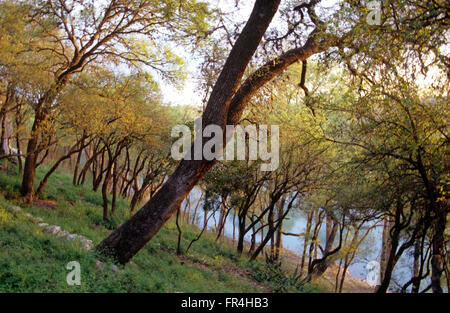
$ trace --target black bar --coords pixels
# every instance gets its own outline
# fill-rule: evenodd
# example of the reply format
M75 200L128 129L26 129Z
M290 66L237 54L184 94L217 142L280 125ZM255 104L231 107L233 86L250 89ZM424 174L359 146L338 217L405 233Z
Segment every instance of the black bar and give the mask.
M343 310L347 312L367 312L375 310L379 313L385 313L392 310L393 306L397 306L404 312L409 309L416 311L422 306L430 312L434 305L439 306L441 311L447 307L449 298L447 294L440 295L428 294L415 295L407 294L387 294L383 295L371 294L226 294L187 294L183 293L169 294L46 294L0 294L0 302L3 308L9 303L16 310L23 305L45 308L55 308L58 303L58 312L64 312L66 308L80 312L91 311L95 308L104 312L108 309L112 309L116 312L132 313L129 311L139 308L139 313L164 312L279 312L335 312Z

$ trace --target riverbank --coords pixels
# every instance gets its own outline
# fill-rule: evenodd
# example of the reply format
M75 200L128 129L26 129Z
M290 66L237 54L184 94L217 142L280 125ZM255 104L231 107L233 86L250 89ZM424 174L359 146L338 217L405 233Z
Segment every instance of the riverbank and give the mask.
M317 282L299 289L294 286L285 287L282 279L262 275L267 269L262 259L255 262L249 262L246 256L236 257L234 246L231 239L225 238L216 244L214 234L206 231L198 242L194 243L188 253L176 256L178 233L175 223L171 221L145 247L130 263L124 266L117 266L110 260L101 259L92 248L108 235L111 231L129 217L129 203L123 199L119 199L117 208L113 217L107 221L102 220L102 202L101 193L95 192L88 186L73 186L70 177L61 172L55 173L50 179L42 200L36 201L30 206L22 203L18 194L20 179L16 174L16 168L10 165L7 169L0 169L0 292L238 292L333 292L331 275L327 274ZM67 265L74 261L79 262L81 269L81 285L69 286L66 279L69 272ZM181 245L183 252L200 231L194 225L182 224L183 235ZM287 276L300 257L293 252L286 251L283 267ZM349 276L344 292L368 292L358 282ZM41 178L45 172L44 168L37 171L37 179Z
M366 281L354 276L347 270L343 291L345 293L374 293L374 288L370 286ZM322 277L320 277L313 283L318 286L324 291L329 292L335 292L336 276L339 270L339 266L333 263L327 270ZM288 273L288 275L294 273L301 259L301 254L283 247L280 253L281 259L282 269ZM230 247L235 247L236 243L233 239L226 236L220 238L220 242L221 242ZM247 250L250 246L250 242L244 240L244 245ZM260 256L258 261L262 262L263 258ZM342 274L342 268L339 273Z

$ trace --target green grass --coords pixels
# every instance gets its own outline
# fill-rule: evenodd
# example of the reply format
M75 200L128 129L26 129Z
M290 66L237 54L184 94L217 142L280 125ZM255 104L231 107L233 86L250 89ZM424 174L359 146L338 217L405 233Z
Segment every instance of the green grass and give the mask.
M205 233L199 241L194 243L188 254L181 257L175 255L178 233L173 221L169 222L126 266L118 266L119 271L112 271L113 262L109 260L104 261L102 270L95 266L99 256L92 250L86 251L79 241L68 240L48 234L26 216L26 212L41 218L48 224L61 226L64 230L84 236L93 241L95 245L108 235L111 228L116 227L129 217L129 204L125 199L119 199L117 210L109 222L105 223L102 218L102 200L100 192L93 192L91 186L73 186L69 176L61 172L55 173L49 180L43 198L58 202L55 209L31 206L21 203L18 193L21 180L17 175L15 166L10 164L8 171L4 169L0 170L0 292L265 292L273 290L270 282L254 279L264 266L260 263L249 263L243 258L237 258L232 247L216 243L212 234ZM81 286L69 286L66 281L66 276L69 272L65 266L72 261L78 261L81 266ZM182 225L183 229L182 246L185 250L189 243L200 231L192 225ZM233 271L226 271L226 267L248 272L248 277L244 278ZM38 168L36 182L44 175L46 168ZM24 211L16 212L12 209L15 204L21 206Z

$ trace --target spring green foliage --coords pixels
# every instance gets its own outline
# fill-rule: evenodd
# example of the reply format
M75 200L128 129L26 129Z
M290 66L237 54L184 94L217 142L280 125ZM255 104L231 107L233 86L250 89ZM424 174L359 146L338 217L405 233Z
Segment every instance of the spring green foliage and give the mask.
M20 185L20 177L15 175L15 169L10 168L7 172L3 169L0 174L0 188L2 192L0 199L0 292L212 292L262 292L270 290L270 284L279 285L280 281L267 283L270 278L261 276L265 267L259 262L253 264L235 257L233 249L223 244L215 243L213 235L206 234L192 246L188 254L180 258L175 255L177 240L177 228L172 221L127 266L120 266L117 273L110 267L115 263L103 259L102 270L95 266L99 257L91 250L87 252L77 240L67 240L50 235L24 215L29 212L35 217L41 217L46 224L57 225L73 234L82 235L96 243L100 241L113 229L128 217L128 201L119 200L116 214L107 222L103 221L101 213L102 198L100 193L94 192L86 186L73 187L70 177L60 172L51 177L44 197L48 203L57 203L56 207L21 206L24 210L16 213L13 209ZM81 266L81 286L69 286L66 282L66 276L69 272L65 265L71 261L78 261ZM182 243L184 248L197 235L198 229L193 226L183 225L184 233ZM224 270L226 267L235 268L239 271L248 271L252 274L245 278ZM39 178L45 173L45 169L39 169L37 174Z
M97 243L108 234L108 229L116 226L126 218L128 205L125 201L119 201L117 215L108 223L103 222L100 207L102 202L101 195L83 187L70 187L70 178L58 172L51 180L47 192L49 199L53 198L59 202L55 209L28 207L23 211L18 213L11 209L14 204L9 198L15 196L14 190L20 185L18 176L1 174L1 187L11 186L11 189L6 189L0 200L0 292L205 292L213 290L219 292L257 292L261 290L250 283L235 276L215 270L226 264L232 264L232 260L226 256L231 252L225 247L214 244L213 238L205 235L200 242L196 243L190 251L189 258L193 260L193 264L183 263L175 256L176 234L175 224L169 224L130 264L119 268L118 274L111 270L112 261L103 262L103 271L96 268L96 262L99 258L94 252L84 250L81 244L76 241L67 240L50 235L26 217L24 211L41 218L50 225L57 225L70 232L83 235ZM66 282L66 264L74 259L81 264L81 286L68 286ZM196 228L190 228L185 233L183 246L195 236ZM195 261L207 264L207 266L194 265Z

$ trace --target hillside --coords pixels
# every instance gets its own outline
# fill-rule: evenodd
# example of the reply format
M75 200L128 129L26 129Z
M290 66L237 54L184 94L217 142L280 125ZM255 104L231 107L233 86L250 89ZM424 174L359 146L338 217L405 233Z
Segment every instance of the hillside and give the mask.
M200 240L194 243L188 254L176 256L176 249L178 233L175 224L171 221L127 266L117 266L110 260L101 260L91 248L98 243L115 227L128 216L128 202L122 199L118 202L118 209L111 221L106 222L102 220L101 194L94 192L86 186L76 187L71 184L71 178L60 171L50 179L44 200L35 201L30 207L21 202L17 195L20 180L16 175L16 169L10 165L8 169L1 169L0 182L1 193L0 207L0 292L275 292L279 291L304 292L331 291L330 277L314 286L304 286L299 289L288 283L290 274L268 269L261 261L250 263L245 257L237 258L230 242L215 243L213 235L206 232ZM81 286L69 286L66 282L67 264L72 261L78 261L81 266ZM185 250L190 241L197 236L199 229L190 225L182 225L183 233L182 246ZM286 268L292 267L296 260L291 257L285 263ZM350 284L351 291L361 291L361 285ZM40 177L44 171L36 173Z
M442 293L450 291L450 223L450 98L450 31L448 0L371 1L281 0L226 1L196 0L123 1L0 0L0 292L267 292L278 293L348 292Z

